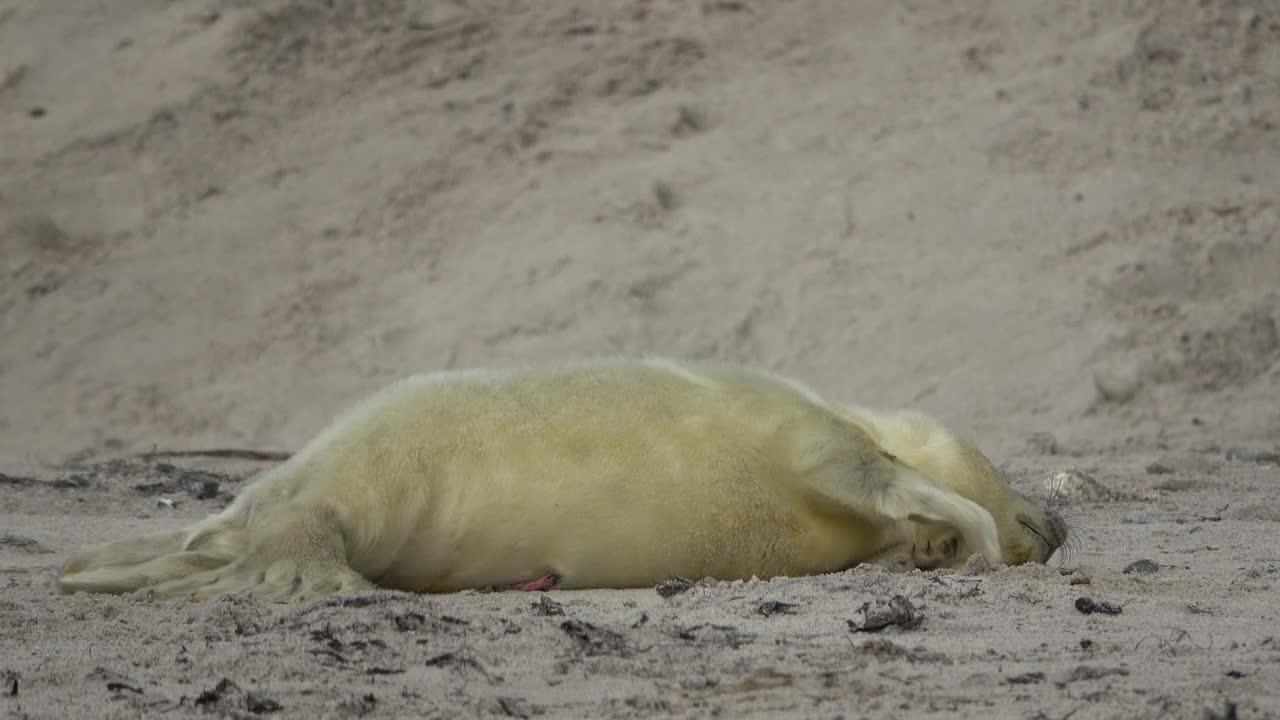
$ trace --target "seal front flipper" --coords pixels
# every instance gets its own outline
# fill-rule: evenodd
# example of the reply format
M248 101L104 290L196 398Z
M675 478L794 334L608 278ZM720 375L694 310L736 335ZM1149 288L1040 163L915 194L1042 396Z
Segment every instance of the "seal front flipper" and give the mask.
M887 526L905 521L930 526L951 527L962 541L965 548L939 548L961 561L974 553L981 554L991 563L1004 563L1004 556L995 520L985 508L914 470L880 448L871 439L851 431L841 440L814 443L809 447L816 448L805 454L809 470L803 474L814 492L861 517Z

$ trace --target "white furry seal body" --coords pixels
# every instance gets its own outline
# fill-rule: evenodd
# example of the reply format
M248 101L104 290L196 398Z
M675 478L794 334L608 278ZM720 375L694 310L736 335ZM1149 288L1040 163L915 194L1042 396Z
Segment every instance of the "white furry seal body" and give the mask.
M449 371L415 376L383 390L339 419L294 456L248 485L229 508L185 530L85 547L68 559L58 580L61 590L202 598L238 591L260 600L302 600L378 586L421 592L445 592L535 581L530 587L613 588L651 585L673 576L731 579L813 574L841 570L866 561L901 558L923 567L958 566L975 552L995 563L1044 562L1065 539L1063 521L1012 490L984 456L920 415L852 411L828 403L794 381L743 368L678 363L663 359L612 359L569 366L503 371Z

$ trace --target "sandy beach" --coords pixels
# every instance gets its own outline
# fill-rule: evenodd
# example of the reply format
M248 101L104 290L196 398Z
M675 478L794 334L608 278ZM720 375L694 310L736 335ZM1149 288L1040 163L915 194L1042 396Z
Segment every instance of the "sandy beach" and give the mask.
M886 2L719 0L473 1L13 0L0 3L0 706L4 717L329 717L1280 718L1280 703L1280 451L1280 8L1273 0ZM148 451L223 448L292 452L355 400L403 375L443 368L493 367L607 354L654 354L745 363L785 373L844 403L925 410L982 448L1024 493L1067 491L1071 546L1043 565L928 572L883 564L817 577L730 582L697 579L625 591L475 592L428 597L377 591L293 608L229 598L198 604L57 593L52 580L65 555L81 544L182 525L221 508L267 461L138 456Z

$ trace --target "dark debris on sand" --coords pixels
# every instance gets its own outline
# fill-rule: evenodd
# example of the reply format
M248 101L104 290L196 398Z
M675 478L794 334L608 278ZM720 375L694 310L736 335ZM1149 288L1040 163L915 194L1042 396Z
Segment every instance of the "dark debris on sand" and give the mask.
M197 707L215 710L225 713L232 714L239 710L244 710L255 715L270 714L278 712L283 709L280 703L259 693L245 691L228 678L223 678L212 688L205 690L198 695L194 702Z
M84 463L68 466L50 479L0 474L0 485L6 484L24 487L44 487L62 490L125 487L150 496L182 493L199 500L231 500L235 490L227 492L227 485L237 489L247 475L220 472L183 467L163 462L146 462L122 457L95 463Z
M678 629L675 634L678 639L704 646L723 646L736 649L755 641L755 635L744 632L733 626L714 624L699 624Z
M426 660L424 664L428 667L452 668L461 673L465 673L469 671L475 672L483 676L492 683L501 683L503 678L490 672L477 660L468 653L461 651L449 651L434 656Z
M32 538L7 532L0 533L0 546L4 546L13 548L23 552L38 554L44 554L53 553L54 551Z
M166 463L156 463L150 467L163 479L133 485L133 489L148 495L168 495L181 492L200 500L215 499L222 495L221 488L224 483L238 482L239 479L225 474L201 470L182 468Z
M618 633L581 620L569 619L560 624L561 630L574 640L578 649L584 654L589 656L604 655L616 655L625 657L631 655L634 651L624 637Z
M1105 601L1095 600L1087 596L1080 596L1074 603L1076 609L1080 612L1087 615L1095 614L1119 615L1122 611L1122 607L1116 604Z
M531 604L535 615L544 616L564 616L565 612L561 604L553 600L546 595L542 595L539 600Z
M895 595L888 600L877 600L864 603L859 610L860 618L845 621L851 632L874 632L894 627L904 630L915 629L923 622L923 614L909 599L902 595Z
M756 613L764 617L769 617L778 614L795 614L798 607L796 604L770 600L761 603L757 606Z
M673 577L658 583L655 587L655 591L663 598L668 599L682 593L686 592L694 587L695 583L691 580L681 577Z

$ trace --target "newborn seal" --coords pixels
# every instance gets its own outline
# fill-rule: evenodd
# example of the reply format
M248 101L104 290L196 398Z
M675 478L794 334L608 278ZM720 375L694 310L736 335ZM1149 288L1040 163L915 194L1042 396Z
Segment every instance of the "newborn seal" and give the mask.
M475 588L618 588L650 586L673 576L738 579L819 574L880 560L905 560L921 568L960 568L973 553L995 563L1045 562L1067 538L1063 520L1012 489L984 455L919 413L880 413L831 404L797 382L757 370L643 358L595 360L567 366L498 371L448 371L417 375L391 385L345 414L293 456L247 485L228 508L185 529L80 548L65 562L57 583L63 592L133 593L136 597L205 599L233 591L261 601L300 601L378 587L433 593Z

